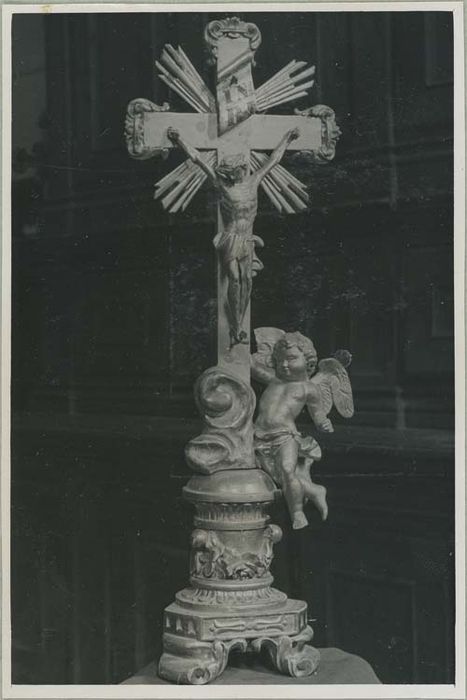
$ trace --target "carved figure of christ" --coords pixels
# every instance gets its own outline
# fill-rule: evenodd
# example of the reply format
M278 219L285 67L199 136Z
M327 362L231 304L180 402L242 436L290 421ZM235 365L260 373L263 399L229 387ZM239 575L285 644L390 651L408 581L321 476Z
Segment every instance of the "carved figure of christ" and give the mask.
M254 255L253 244L248 245L253 254L243 285L239 294L235 290L235 277L243 273L244 263L239 266L234 260L224 267L221 257L223 249L228 257L227 246L223 246L230 234L238 235L242 225L244 238L253 238L252 229L257 209L257 188L262 184L271 201L280 203L283 211L290 213L307 207L299 198L292 176L284 170L276 175L278 164L285 151L302 151L319 150L323 143L321 118L305 115L253 115L230 130L219 136L216 115L209 113L187 114L156 110L152 104L141 101L138 113L138 129L142 136L136 157L149 158L171 148L185 146L189 160L156 184L156 196L161 197L163 207L173 212L183 211L207 176L216 187L218 206L218 228L213 240L218 252L218 363L249 383L250 371L250 325L249 302L251 287L251 278L262 266ZM231 186L218 174L222 164L233 159L246 165L246 176L242 181ZM238 310L230 318L229 305ZM268 160L261 152L271 152ZM251 171L251 163L255 163L257 170ZM261 245L262 241L257 238L252 242ZM274 182L269 179L270 174L277 177ZM171 140L177 132L180 138ZM296 198L296 209L291 205ZM285 175L291 178L285 183ZM243 322L235 322L235 317Z
M248 163L241 155L222 162L214 168L205 161L197 150L184 140L181 134L175 129L169 128L168 135L172 142L178 145L194 163L200 166L216 189L218 196L221 229L214 239L214 244L219 254L221 267L228 279L227 285L227 310L230 328L230 348L239 343L250 344L248 333L241 328L250 300L253 276L262 266L254 252L255 245L263 246L263 241L252 233L258 205L258 187L265 176L280 162L288 145L299 137L299 128L290 129L282 138L270 156L258 170L250 173Z

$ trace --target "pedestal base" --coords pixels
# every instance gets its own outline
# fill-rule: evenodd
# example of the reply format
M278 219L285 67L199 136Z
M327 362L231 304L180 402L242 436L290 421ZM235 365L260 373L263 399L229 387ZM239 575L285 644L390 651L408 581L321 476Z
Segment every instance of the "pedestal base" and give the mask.
M229 653L233 648L244 652L248 650L259 652L262 647L266 648L273 663L279 672L295 677L310 675L318 668L319 652L307 644L313 637L313 630L306 625L306 604L301 601L286 600L284 604L269 610L245 612L222 610L210 608L204 611L190 610L175 603L166 608L163 641L164 652L159 663L159 675L166 680L181 684L204 684L212 681L222 673L227 665Z
M273 579L269 570L273 555L273 545L280 540L282 533L279 527L268 522L267 508L274 498L275 485L268 475L257 469L218 471L210 476L194 476L184 488L184 496L196 505L195 527L191 539L190 586L177 593L175 602L168 606L164 613L163 653L159 662L159 676L169 681L186 684L205 684L217 678L225 669L231 649L259 652L264 646L279 672L295 677L313 674L318 665L319 653L307 644L314 635L307 623L307 604L301 601L287 599L286 594L272 587Z
M166 633L163 638L164 652L159 662L158 674L161 678L180 684L206 684L218 677L226 667L230 650L235 649L246 651L248 642L244 639L235 639L225 642L218 640L211 642L201 642L197 640Z
M364 659L336 648L319 648L320 662L317 671L310 676L288 677L264 666L261 658L257 655L246 654L236 655L231 660L224 672L213 681L213 685L237 686L248 685L284 685L289 686L306 685L315 686L332 684L343 685L366 684L377 684L381 683L368 663ZM169 682L159 677L156 662L152 662L131 677L125 680L122 684L163 685L168 685ZM322 697L318 690L314 695ZM376 689L373 698L379 695ZM306 693L306 697L310 697L310 693Z
M320 659L320 654L317 649L306 644L313 638L313 632L311 628L307 626L304 630L295 636L263 637L254 640L251 644L253 650L259 652L262 646L266 648L273 663L277 670L284 674L293 677L299 677L308 676L312 674L317 670Z

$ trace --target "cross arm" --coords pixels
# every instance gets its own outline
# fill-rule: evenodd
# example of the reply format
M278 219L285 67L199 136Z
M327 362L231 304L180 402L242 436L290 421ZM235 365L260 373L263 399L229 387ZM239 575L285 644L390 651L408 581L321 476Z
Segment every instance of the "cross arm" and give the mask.
M176 147L168 136L168 130L172 128L179 132L193 147L204 150L212 150L217 137L216 115L207 113L182 113L170 112L168 103L159 106L147 100L138 99L132 101L128 106L125 124L125 134L128 151L131 157L143 160L159 155L164 151Z
M314 161L319 162L329 161L334 157L336 143L341 133L335 122L335 116L332 109L323 105L318 105L306 110L296 111L294 115L255 115L250 118L250 138L251 148L256 151L271 150L275 148L282 137L290 130L297 128L300 136L287 145L287 151L299 151L311 156Z
M133 158L146 159L158 155L163 151L175 147L167 134L169 128L176 129L186 141L199 150L219 150L223 141L233 140L239 143L248 143L251 149L257 151L272 151L285 134L292 129L299 128L299 137L287 145L287 150L305 152L318 162L330 161L334 156L336 142L341 132L336 125L334 113L329 107L318 105L306 110L298 111L293 115L275 115L255 114L223 135L218 136L217 119L216 115L211 113L181 113L169 112L168 103L158 106L148 100L139 99L132 101L128 107L125 129L128 151Z

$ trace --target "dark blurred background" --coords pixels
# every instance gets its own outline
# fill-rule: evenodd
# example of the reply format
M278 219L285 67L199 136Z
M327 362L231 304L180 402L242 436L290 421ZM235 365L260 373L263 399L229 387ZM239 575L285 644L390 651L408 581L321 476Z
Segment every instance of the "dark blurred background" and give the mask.
M124 146L123 125L127 102L137 97L170 102L173 110L190 111L157 77L154 63L165 43L181 44L211 86L213 77L205 62L202 34L205 23L221 15L194 13L20 15L13 18L12 584L14 683L117 683L160 654L162 611L187 581L191 507L181 500L181 489L189 476L182 447L199 429L191 388L199 372L215 363L215 272L212 239L216 227L212 195L203 188L184 215L167 215L153 199L153 184L178 161L131 161ZM277 586L310 604L318 646L337 646L366 657L384 683L453 683L453 117L452 18L449 12L272 13L242 15L258 24L263 36L253 77L257 86L294 58L317 64L317 79L311 102L333 106L343 133L334 162L322 167L290 161L284 163L309 186L312 203L307 214L281 217L263 197L255 231L265 239L264 272L257 278L253 296L253 326L268 325L311 335L321 357L343 346L355 355L351 370L356 402L356 417L320 440L325 454L314 475L329 490L330 518L324 525L312 516L312 527L293 534L280 504L272 512L285 534L273 565ZM292 113L294 104L277 111Z

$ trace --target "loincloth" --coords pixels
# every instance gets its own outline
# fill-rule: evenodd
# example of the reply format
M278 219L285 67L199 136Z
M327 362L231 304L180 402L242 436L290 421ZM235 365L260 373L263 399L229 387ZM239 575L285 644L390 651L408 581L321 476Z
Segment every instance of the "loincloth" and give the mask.
M291 440L295 440L298 444L299 448L298 453L298 459L305 461L316 461L320 459L322 455L320 446L313 437L309 436L304 437L297 431L288 429L267 432L255 429L254 446L256 455L260 467L270 474L275 481L280 484L282 481L282 476L279 463L277 458L279 450L282 446Z
M254 241L252 237L247 237L239 234L231 233L229 234L223 234L218 238L214 238L214 244L216 248L220 253L224 262L229 262L232 260L240 260L244 258L253 258Z

